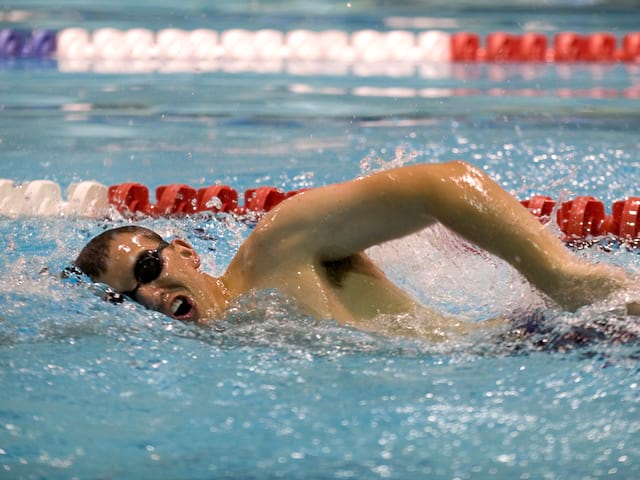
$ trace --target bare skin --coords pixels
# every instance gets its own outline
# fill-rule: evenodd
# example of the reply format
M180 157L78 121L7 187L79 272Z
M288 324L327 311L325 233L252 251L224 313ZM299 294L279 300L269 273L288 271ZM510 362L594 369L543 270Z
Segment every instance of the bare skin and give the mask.
M438 222L480 247L512 264L534 286L563 308L569 310L600 300L626 285L628 281L624 271L607 265L587 264L567 250L561 241L546 229L515 199L479 170L462 162L409 166L377 173L364 178L307 191L292 197L264 216L233 258L224 274L217 278L201 272L199 256L187 242L176 240L162 252L164 267L159 279L139 287L137 298L144 305L178 319L205 324L221 316L233 300L249 291L269 288L278 290L295 301L306 312L318 318L330 318L358 328L375 329L372 319L382 314L397 315L419 311L427 324L426 336L436 339L471 330L473 326L426 309L391 282L363 252L369 247L416 232ZM108 271L98 279L119 291L131 290L137 285L132 272L137 256L143 251L158 247L147 239L122 233L111 245Z

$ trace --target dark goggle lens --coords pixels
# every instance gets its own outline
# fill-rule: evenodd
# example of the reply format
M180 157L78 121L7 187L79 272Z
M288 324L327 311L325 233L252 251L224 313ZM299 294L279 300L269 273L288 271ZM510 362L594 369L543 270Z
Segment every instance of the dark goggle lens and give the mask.
M141 256L136 263L134 270L134 274L137 281L141 284L147 284L157 279L161 274L163 267L160 248L159 250L148 251L141 255Z

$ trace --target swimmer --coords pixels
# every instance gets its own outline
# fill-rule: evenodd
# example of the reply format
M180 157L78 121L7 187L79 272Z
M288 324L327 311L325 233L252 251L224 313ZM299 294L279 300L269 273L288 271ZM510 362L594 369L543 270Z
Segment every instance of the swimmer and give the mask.
M400 315L419 311L426 322L427 337L437 340L473 330L479 322L472 324L428 310L391 282L364 252L369 247L411 234L438 222L479 247L501 258L513 266L536 288L564 309L572 311L602 299L625 287L630 280L622 270L606 264L589 264L578 258L515 199L480 170L461 161L407 166L380 172L354 180L305 191L286 200L265 215L236 253L222 276L214 277L200 270L200 257L190 244L180 238L168 243L151 230L135 226L126 226L106 231L91 240L76 258L75 266L96 282L103 283L145 306L178 320L205 325L223 317L226 309L240 296L254 290L275 289L295 301L302 311L319 319L333 319L343 324L366 330L375 330L374 319L381 315Z

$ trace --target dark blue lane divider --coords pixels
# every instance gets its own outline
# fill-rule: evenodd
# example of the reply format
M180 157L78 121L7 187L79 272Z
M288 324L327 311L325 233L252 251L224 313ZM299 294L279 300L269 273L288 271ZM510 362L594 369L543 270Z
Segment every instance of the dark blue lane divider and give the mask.
M41 30L27 31L15 29L4 29L0 31L0 58L49 58L55 54L56 48L56 44L57 32L53 30Z

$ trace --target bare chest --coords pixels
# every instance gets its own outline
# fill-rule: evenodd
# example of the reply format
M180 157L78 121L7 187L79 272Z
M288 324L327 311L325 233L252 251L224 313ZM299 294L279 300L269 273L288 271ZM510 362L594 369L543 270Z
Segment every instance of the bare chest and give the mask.
M361 326L368 319L381 314L400 314L412 310L416 304L410 297L390 281L363 253L339 261L306 263L284 262L272 270L254 278L254 288L276 288L286 295L294 299L303 310L316 317L333 319L346 324Z

